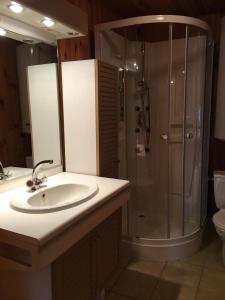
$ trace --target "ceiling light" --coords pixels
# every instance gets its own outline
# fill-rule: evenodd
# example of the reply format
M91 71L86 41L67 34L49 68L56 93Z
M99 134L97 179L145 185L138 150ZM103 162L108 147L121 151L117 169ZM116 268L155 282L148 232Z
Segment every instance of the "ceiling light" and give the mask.
M45 26L50 28L51 27L55 25L55 22L51 19L47 17L46 16L42 22Z
M4 36L8 33L7 32L5 29L1 28L0 29L0 36Z
M9 9L13 12L17 14L23 13L21 12L24 10L23 6L13 1L12 1L10 5L9 4Z

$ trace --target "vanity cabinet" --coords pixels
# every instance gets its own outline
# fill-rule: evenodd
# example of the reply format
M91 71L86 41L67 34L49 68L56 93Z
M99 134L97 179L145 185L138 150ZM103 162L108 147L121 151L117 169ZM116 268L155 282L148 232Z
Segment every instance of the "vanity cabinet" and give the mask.
M97 296L105 286L107 282L119 266L120 260L121 220L121 212L123 205L127 203L130 195L129 182L120 180L76 174L65 173L56 175L60 182L64 180L71 182L84 182L88 179L97 183L100 192L89 201L77 207L48 214L22 214L5 205L0 212L1 227L6 228L8 220L16 220L16 226L10 222L10 230L0 229L0 300L7 300L91 300L96 300ZM8 192L2 199L2 203L10 201L12 194ZM6 211L9 218L5 220ZM32 236L28 235L31 231Z
M96 247L97 251L96 253L97 271L96 275L97 287L98 292L104 287L106 282L109 278L112 273L117 269L119 262L120 251L121 229L121 211L118 211L113 215L97 227L96 232Z
M53 300L90 300L95 299L96 296L105 285L107 281L117 268L119 264L120 237L121 229L121 211L120 209L98 226L84 238L59 258L52 264L52 278Z
M92 261L93 243L91 237L85 238L76 245L69 250L52 264L52 274L53 300L72 300L76 299L83 300L87 300L92 299L94 286L93 283L93 272Z

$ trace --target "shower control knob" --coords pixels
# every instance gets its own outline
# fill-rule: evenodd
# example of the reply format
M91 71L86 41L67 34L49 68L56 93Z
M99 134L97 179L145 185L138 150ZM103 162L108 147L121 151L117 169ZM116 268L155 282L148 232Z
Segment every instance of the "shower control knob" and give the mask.
M168 135L164 134L162 134L160 135L161 139L166 140L168 140Z
M187 132L185 136L187 140L188 139L192 139L193 137L193 133L191 132Z

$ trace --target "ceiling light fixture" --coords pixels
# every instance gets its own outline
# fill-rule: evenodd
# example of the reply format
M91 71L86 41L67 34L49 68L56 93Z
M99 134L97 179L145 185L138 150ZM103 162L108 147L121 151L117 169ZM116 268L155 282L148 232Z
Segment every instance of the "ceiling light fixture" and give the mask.
M8 33L7 32L5 29L1 28L0 29L0 36L4 36Z
M45 26L49 28L54 26L55 24L55 22L51 19L47 17L46 16L42 22Z
M10 5L9 4L9 9L13 12L17 14L19 14L23 12L24 8L23 6L16 2L12 1Z

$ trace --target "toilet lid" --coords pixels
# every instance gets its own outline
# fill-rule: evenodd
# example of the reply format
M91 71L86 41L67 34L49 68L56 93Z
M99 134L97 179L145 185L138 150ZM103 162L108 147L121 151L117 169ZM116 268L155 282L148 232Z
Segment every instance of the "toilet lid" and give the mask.
M225 228L225 209L223 209L221 210L215 214L214 213L213 220L214 224L218 227L221 228Z

